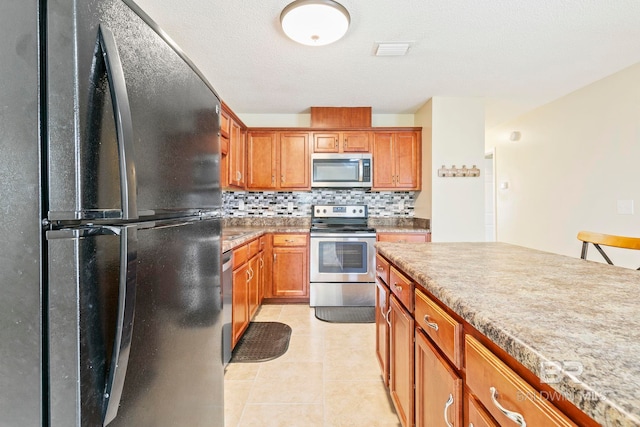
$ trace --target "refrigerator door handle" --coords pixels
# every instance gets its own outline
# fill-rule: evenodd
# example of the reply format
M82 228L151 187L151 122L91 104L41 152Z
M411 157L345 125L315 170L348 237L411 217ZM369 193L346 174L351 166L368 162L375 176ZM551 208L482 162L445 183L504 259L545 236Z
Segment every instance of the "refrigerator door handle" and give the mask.
M116 417L124 385L132 337L135 309L137 273L137 228L133 226L121 227L120 238L120 270L118 299L117 322L108 379L105 389L105 409L103 426L107 425Z
M137 184L133 146L133 129L130 106L122 64L116 42L112 32L101 23L99 29L99 40L105 64L114 113L117 135L119 160L122 219L138 219L137 202Z

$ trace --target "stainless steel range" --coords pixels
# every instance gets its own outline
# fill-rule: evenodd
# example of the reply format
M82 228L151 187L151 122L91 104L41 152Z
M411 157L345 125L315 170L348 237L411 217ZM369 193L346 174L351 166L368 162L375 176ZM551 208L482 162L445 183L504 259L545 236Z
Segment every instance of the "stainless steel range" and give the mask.
M364 205L315 205L312 209L312 219L310 237L310 306L375 306L375 252L374 245L376 238L375 230L367 226L368 207Z

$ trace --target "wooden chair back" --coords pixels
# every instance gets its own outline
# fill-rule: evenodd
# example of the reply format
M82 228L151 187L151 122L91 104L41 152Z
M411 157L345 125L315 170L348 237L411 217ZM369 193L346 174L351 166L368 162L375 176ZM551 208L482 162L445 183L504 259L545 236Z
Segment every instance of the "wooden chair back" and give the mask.
M613 265L613 263L604 251L601 246L605 246L629 249L640 250L640 238L604 234L586 231L580 231L576 237L583 242L582 244L581 259L586 259L587 255L588 245L589 243L593 244L608 264Z

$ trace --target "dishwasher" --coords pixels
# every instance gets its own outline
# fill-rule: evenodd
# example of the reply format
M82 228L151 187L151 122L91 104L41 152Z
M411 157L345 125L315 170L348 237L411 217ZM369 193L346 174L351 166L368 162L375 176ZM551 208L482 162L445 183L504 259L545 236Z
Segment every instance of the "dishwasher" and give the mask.
M222 310L223 322L222 337L223 361L225 369L231 359L232 351L232 290L233 292L232 281L233 251L230 250L223 253L222 258L222 299L223 303Z

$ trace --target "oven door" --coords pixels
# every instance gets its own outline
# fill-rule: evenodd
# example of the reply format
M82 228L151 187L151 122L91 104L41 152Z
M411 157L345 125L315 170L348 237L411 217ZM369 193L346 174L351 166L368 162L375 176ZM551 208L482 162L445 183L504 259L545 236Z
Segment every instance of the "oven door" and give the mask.
M375 234L337 233L312 233L310 240L310 282L375 282L374 266L375 258L374 244L375 240Z

